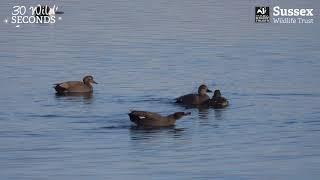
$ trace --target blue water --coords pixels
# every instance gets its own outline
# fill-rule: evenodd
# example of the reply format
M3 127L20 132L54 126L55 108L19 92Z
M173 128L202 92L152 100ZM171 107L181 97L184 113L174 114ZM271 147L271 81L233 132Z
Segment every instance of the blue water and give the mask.
M64 13L56 24L25 24L18 28L11 24L6 24L1 20L9 18L13 5L36 5L39 1L13 1L5 0L0 2L0 103L0 179L145 179L312 179L320 177L320 63L319 14L320 4L319 0L299 1L280 0L276 2L252 0L248 1L167 1L163 0L119 1L52 1L47 4L57 4ZM260 5L278 5L289 8L313 8L317 9L314 24L255 24L253 7ZM185 109L172 103L174 98L187 93L195 92L201 83L205 83L212 89L219 89L232 105L222 110ZM129 121L127 114L131 108L169 114L176 111L190 111L192 115L179 120L174 128L149 130L136 129ZM51 84L67 80L80 80L85 74L91 74L99 84L94 87L93 97L56 97Z

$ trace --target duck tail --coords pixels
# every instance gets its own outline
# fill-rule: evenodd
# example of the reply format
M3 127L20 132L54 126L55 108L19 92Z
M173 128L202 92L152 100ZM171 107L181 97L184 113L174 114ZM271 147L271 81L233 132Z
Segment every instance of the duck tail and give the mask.
M134 112L133 110L132 112L128 113L128 115L130 119L130 121L135 122L133 123L138 123L140 119L139 116L137 116Z
M173 99L175 100L175 103L181 103L182 101L182 99L180 97L178 98Z
M61 84L53 84L56 86L53 87L56 91L59 95L60 94L64 93L67 89L61 86L59 85Z

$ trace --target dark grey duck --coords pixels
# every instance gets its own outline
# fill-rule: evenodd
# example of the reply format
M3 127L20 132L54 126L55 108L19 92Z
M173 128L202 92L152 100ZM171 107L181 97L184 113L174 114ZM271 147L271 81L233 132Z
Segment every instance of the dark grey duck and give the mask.
M223 108L228 106L229 105L229 101L224 97L221 94L220 90L216 90L215 89L214 94L210 100L207 102L209 102L209 106L215 108Z
M207 86L203 84L204 85L200 85L198 89L198 93L196 94L189 94L181 96L175 99L176 101L176 103L178 103L186 105L193 106L200 105L208 101L211 98L206 94L213 91L209 90Z
M144 111L131 111L129 114L130 120L138 126L149 127L166 127L175 125L176 120L177 120L183 117L184 116L192 114L189 112L176 112L167 116L163 116L157 113Z

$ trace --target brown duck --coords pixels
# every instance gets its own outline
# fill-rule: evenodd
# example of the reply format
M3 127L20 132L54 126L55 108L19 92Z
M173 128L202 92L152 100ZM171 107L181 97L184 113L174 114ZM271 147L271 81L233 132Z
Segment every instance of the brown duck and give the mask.
M93 87L92 84L99 84L93 80L93 76L85 76L82 82L80 81L69 81L55 84L55 87L54 87L58 94L71 93L89 93L93 91Z
M137 126L150 127L163 127L174 126L176 121L184 116L192 114L189 112L177 112L167 116L163 116L157 113L142 111L132 111L128 114L129 116L131 121L135 123Z
M225 98L221 96L221 94L220 90L216 90L215 89L214 94L212 97L209 101L209 103L210 107L217 108L223 108L228 106L229 104L228 100Z
M195 105L200 105L208 101L210 98L207 94L207 92L211 92L213 91L209 90L207 86L203 84L199 86L198 90L198 94L190 94L184 95L175 99L176 101L176 103L180 103L181 104L194 106Z

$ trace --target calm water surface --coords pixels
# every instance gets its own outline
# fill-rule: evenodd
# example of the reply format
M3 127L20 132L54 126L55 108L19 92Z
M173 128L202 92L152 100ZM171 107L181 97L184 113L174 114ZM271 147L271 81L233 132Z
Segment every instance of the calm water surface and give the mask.
M282 0L271 5L316 9L315 25L288 24L254 24L253 6L263 4L270 5L269 1L167 1L163 0L119 1L54 1L47 4L57 4L64 13L55 25L36 24L23 25L19 28L1 21L10 16L12 5L36 5L40 1L13 1L5 0L0 2L0 82L0 175L1 179L189 179L315 179L320 177L320 62L319 39L320 21L319 12L320 4L318 0L300 1ZM223 110L207 110L189 109L192 115L177 122L175 128L150 130L135 129L130 122L127 115L130 109L148 110L167 114L185 109L172 103L175 97L195 91L200 83L205 83L213 89L219 89L231 101L231 106ZM86 74L92 74L98 83L92 97L56 97L51 84L65 80L79 80Z

